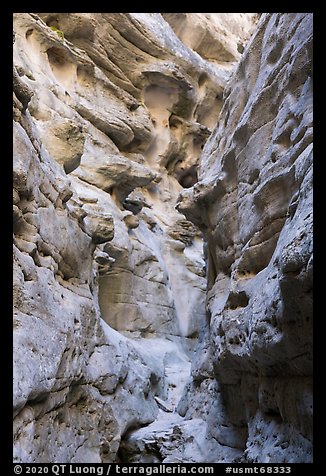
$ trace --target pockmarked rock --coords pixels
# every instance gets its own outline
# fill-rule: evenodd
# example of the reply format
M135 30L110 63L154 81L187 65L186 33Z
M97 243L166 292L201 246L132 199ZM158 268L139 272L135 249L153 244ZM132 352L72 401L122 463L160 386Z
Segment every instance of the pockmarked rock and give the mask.
M311 462L311 410L312 171L311 14L252 14L64 13L15 13L14 18L13 79L14 159L13 164L14 310L14 461L24 463L281 462Z
M204 147L198 170L199 182L180 194L177 207L190 220L201 228L206 239L208 275L207 304L209 320L200 340L192 366L192 375L179 406L180 413L189 419L201 415L208 424L208 433L221 444L242 450L241 462L287 463L312 462L312 270L313 266L312 223L312 126L312 14L264 14L239 63L224 93L225 100L218 124Z

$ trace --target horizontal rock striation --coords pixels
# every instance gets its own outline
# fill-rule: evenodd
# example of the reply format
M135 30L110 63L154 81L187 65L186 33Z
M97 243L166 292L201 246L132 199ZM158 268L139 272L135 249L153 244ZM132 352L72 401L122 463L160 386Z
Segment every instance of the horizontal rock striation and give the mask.
M178 209L191 221L201 228L205 236L208 272L207 309L209 318L206 327L202 330L192 367L192 378L178 407L179 413L189 419L201 417L207 421L209 437L220 444L233 449L233 461L275 463L312 462L312 136L312 14L264 14L238 65L224 93L224 103L217 126L203 148L198 174L200 181L180 195Z

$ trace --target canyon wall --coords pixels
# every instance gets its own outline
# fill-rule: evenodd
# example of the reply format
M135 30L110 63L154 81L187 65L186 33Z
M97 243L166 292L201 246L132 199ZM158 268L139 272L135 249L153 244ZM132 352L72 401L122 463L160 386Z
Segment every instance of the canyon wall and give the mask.
M199 331L205 322L206 272L201 231L174 208L179 192L196 184L198 163L204 144L216 123L221 108L224 88L257 21L255 14L185 14L177 18L172 14L149 14L18 13L14 15L14 182L13 196L14 236L14 460L18 462L88 463L132 460L132 450L140 461L172 460L191 461L204 460L207 424L202 417L190 422L174 412L188 374ZM159 418L161 430L165 431L162 447L146 455L131 449L122 444L134 430ZM170 428L177 428L179 435L170 446ZM183 449L177 442L186 440L195 442ZM173 419L163 419L171 413Z
M94 463L107 462L312 462L312 13L263 14L259 21L257 14L163 14L19 13L14 15L14 168L13 172L14 262L14 460L18 462Z
M238 450L241 455L234 461L255 462L312 462L312 130L312 14L263 14L256 31L246 48L237 68L224 93L224 102L218 125L206 143L200 160L199 181L179 196L178 209L203 231L207 245L208 277L207 302L208 319L200 334L200 340L192 366L192 377L178 407L179 413L189 419L200 417L207 421L209 437L218 443Z

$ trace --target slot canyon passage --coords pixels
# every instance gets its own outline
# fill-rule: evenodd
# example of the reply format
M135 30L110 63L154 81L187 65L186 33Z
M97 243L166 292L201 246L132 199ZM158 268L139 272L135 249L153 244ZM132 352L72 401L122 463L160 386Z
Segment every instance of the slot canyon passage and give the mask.
M18 13L14 15L14 114L13 224L14 235L14 461L44 463L143 463L240 462L285 463L312 462L312 13Z

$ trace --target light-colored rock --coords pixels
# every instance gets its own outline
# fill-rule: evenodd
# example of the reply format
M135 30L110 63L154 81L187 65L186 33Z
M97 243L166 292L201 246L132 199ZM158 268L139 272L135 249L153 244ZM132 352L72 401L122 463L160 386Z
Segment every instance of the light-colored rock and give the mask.
M107 462L194 462L238 461L244 454L247 461L285 461L282 445L289 441L288 458L296 460L300 444L309 454L309 368L305 354L296 351L306 346L308 335L292 334L291 313L299 304L293 297L304 287L310 288L303 268L312 264L305 236L307 219L304 192L308 198L309 82L298 92L306 66L301 33L309 17L303 14L301 27L295 14L280 16L279 33L274 39L271 17L265 17L235 76L234 89L228 86L220 129L215 130L203 152L203 147L219 117L223 92L240 56L240 51L256 25L255 14L184 14L179 25L173 14L137 13L19 13L14 15L14 410L14 459L18 462L94 463ZM285 337L267 332L268 345L261 336L261 309L273 309L274 296L278 314L284 321ZM195 225L205 226L208 281L208 306L211 317L209 329L205 305L207 286L202 234ZM236 343L248 320L251 326L250 349ZM291 422L283 425L267 412L275 411L275 399ZM187 393L180 397L189 375L198 332L200 336ZM278 372L291 376L292 391L280 384ZM280 41L284 30L290 35L296 24L298 28L290 43ZM228 154L233 142L241 176ZM276 427L279 437L271 446L270 435ZM285 401L293 402L296 391L301 399L294 408ZM180 191L185 191L178 210L174 208ZM247 315L237 315L250 299ZM288 121L289 111L301 124ZM258 376L256 359L265 372ZM269 261L275 249L278 263ZM302 301L302 309L309 309L309 301ZM288 93L287 75L293 79ZM239 198L239 215L233 204ZM275 93L275 105L268 93ZM279 279L273 279L274 265ZM226 337L218 336L220 326ZM266 163L259 162L266 152ZM281 298L288 308L282 309Z
M14 16L14 402L14 460L24 462L98 462L115 461L121 438L130 429L152 422L160 410L154 398L167 399L174 409L191 366L186 336L194 334L204 316L204 280L201 238L174 208L175 198L187 180L187 171L196 167L202 145L209 132L194 114L197 102L205 97L212 116L217 117L212 99L224 87L226 75L195 54L180 41L159 14L35 14L19 13ZM197 80L203 70L212 77L207 96L198 93ZM129 339L141 335L154 337L140 345ZM170 345L155 334L175 336L178 342ZM128 339L101 321L100 316L117 329L129 332ZM184 285L195 285L192 293L182 294Z
M240 58L245 46L249 39L254 26L259 18L259 14L229 13L164 13L162 17L170 24L177 35L182 41L186 45L198 53L204 58L210 61L218 63L219 66L227 68L234 65Z
M24 130L32 128L30 116L26 115L21 124L15 124L14 132L16 153L14 158L16 206L20 212L20 219L15 223L14 256L14 460L26 462L90 462L113 461L118 449L121 436L131 422L142 424L153 421L158 408L148 389L153 369L135 361L139 354L128 341L110 328L104 332L96 297L94 277L93 253L95 249L94 238L103 232L103 209L98 205L97 215L93 216L94 231L89 235L85 232L73 205L80 201L74 189L71 203L66 201L67 189L73 186L59 165L48 156L45 150L37 151ZM123 418L118 418L117 400L125 409ZM107 233L105 241L112 238L112 218ZM34 129L33 140L40 141L39 137Z
M199 167L199 182L181 194L177 208L203 230L207 244L208 285L207 304L209 319L192 365L192 379L178 409L187 419L200 416L207 421L208 433L223 445L243 449L243 462L285 463L312 462L312 202L312 14L298 14L264 14L253 37L247 46L236 70L225 91L225 102L216 128L205 145ZM207 397L208 387L212 396Z

